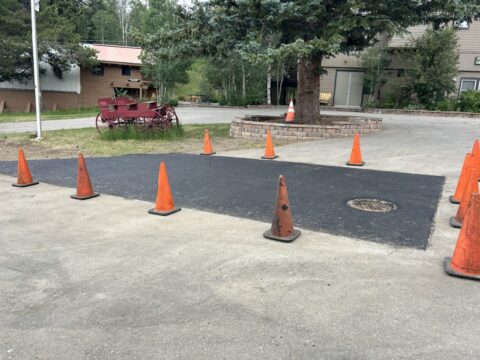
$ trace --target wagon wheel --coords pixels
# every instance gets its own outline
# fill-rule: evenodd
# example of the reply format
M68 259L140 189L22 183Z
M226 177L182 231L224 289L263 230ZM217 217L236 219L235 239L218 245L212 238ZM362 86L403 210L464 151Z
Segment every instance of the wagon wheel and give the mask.
M139 132L142 132L146 130L146 125L148 121L148 120L151 116L152 115L145 113L143 113L141 114L133 120L133 125L135 129Z
M170 107L170 108L169 112L173 122L173 118L175 122L177 127L180 125L178 116L177 115L173 107Z
M168 128L164 126L164 123L160 117L157 112L148 111L148 112L143 113L136 119L135 124L136 129L141 132L146 132L152 134L158 133L162 133Z
M104 118L100 112L96 117L96 128L99 134L104 134L105 132L113 130L118 128L119 124L118 119L112 116L113 117Z
M161 115L164 120L164 121L169 122L168 127L172 126L173 121L178 128L179 124L179 120L174 108L169 105L164 105L159 109Z

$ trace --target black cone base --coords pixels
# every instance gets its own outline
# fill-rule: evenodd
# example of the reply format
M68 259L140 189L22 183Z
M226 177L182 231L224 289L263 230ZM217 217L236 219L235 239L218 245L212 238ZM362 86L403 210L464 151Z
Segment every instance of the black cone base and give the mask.
M84 196L72 195L71 196L72 199L81 200L86 200L92 198L97 197L101 194L95 193L91 194L93 195Z
M153 208L149 210L148 211L149 215L150 214L162 216L167 216L171 214L175 213L181 210L181 208L173 208L172 210L166 211L158 211Z
M12 186L17 187L27 187L39 184L39 182L31 182L33 183L25 184L18 184L16 183L12 184Z
M462 227L462 223L458 222L455 217L451 217L450 220L450 225L455 228L460 228Z
M460 277L475 280L480 281L480 275L476 275L458 272L451 267L451 257L446 257L444 260L444 269L446 273L452 276Z
M453 195L449 197L449 201L454 204L460 204L460 202L461 201L457 200Z
M346 165L349 166L358 166L356 167L364 166L365 164L365 162L363 161L360 163L353 163L347 162Z
M295 228L289 236L283 237L277 236L272 234L271 230L266 231L263 235L265 238L278 241L287 242L291 242L293 241L301 235L301 231L296 229Z

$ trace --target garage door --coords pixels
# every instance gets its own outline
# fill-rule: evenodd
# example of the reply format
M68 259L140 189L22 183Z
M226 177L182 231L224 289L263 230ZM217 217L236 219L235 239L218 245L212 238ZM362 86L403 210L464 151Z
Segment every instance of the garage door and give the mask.
M364 73L356 71L336 71L336 78L335 87L334 104L335 106L358 107L362 105L364 75Z

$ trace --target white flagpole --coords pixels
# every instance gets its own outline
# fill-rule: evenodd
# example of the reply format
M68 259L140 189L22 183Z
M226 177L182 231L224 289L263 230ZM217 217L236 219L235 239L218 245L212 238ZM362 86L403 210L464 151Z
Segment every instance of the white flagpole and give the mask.
M37 45L36 22L36 9L39 0L31 0L31 14L32 36L33 64L34 83L35 97L35 106L37 129L37 135L36 139L41 141L42 137L41 120L40 116L41 112L41 96L39 78L39 71L38 54Z

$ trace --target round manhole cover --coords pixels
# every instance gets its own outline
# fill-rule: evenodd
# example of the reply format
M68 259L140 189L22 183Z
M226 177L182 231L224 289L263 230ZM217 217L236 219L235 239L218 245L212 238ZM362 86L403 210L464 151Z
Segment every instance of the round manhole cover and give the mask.
M352 208L364 211L371 212L382 212L384 213L392 211L396 209L396 205L391 202L383 200L370 198L357 198L359 199L354 199L347 201L347 205Z

